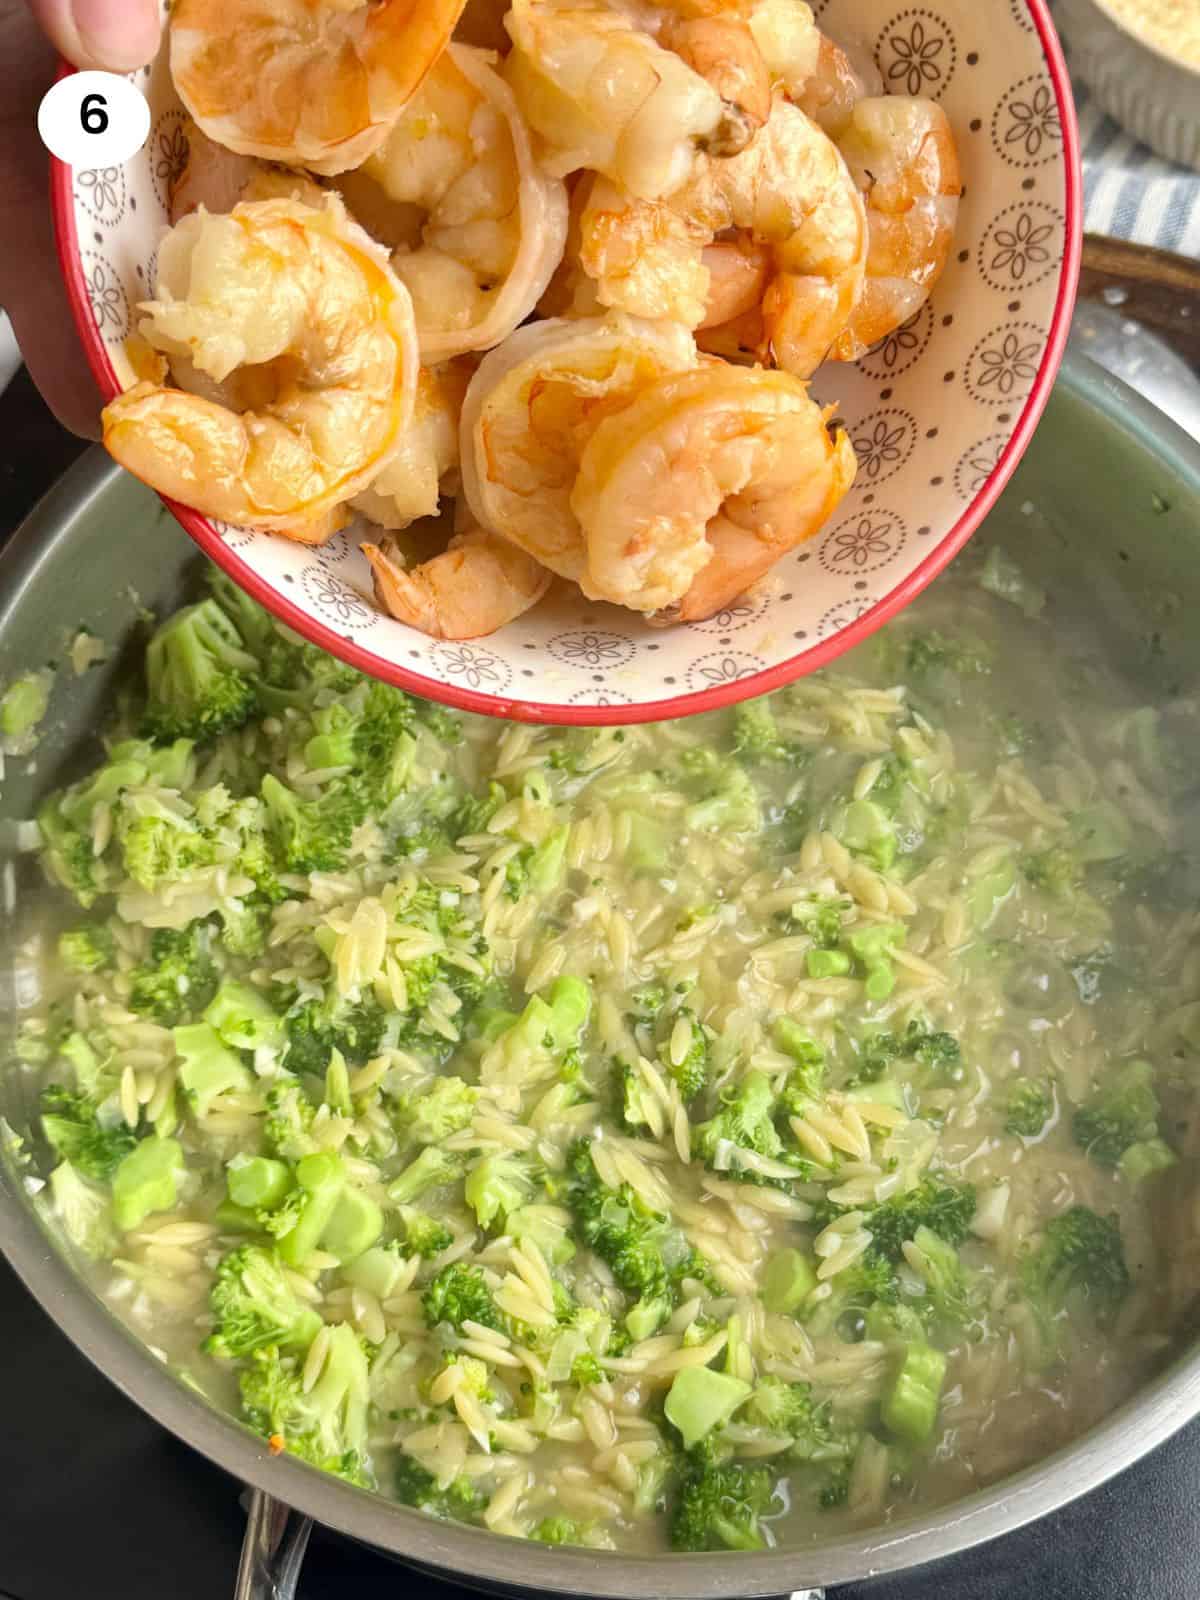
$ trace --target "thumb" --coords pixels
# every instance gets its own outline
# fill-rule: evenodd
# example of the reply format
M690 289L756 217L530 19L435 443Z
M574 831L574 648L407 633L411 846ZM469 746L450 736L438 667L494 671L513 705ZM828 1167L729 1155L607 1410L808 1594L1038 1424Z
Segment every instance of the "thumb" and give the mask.
M160 15L157 0L29 0L30 10L55 48L76 67L127 72L150 61L157 52L160 35Z

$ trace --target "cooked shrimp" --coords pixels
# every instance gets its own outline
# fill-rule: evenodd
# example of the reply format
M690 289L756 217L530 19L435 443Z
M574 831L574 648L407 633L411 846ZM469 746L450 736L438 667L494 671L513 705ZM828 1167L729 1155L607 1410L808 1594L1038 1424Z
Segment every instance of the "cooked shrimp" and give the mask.
M389 458L410 415L419 360L408 291L393 276L381 251L347 218L339 200L331 195L321 211L286 199L239 204L227 217L197 213L176 224L160 246L156 299L145 305L141 333L171 360L181 356L218 385L240 375L256 403L240 413L207 398L143 382L104 408L104 442L114 458L157 490L202 512L242 526L288 532L305 531L368 484Z
M698 327L704 329L725 325L750 313L760 304L771 276L772 256L770 249L743 232L731 238L717 241L703 250L703 263L708 275L705 305Z
M590 200L593 186L597 180L595 174L580 172L568 180L569 200L567 236L563 256L538 304L538 312L543 318L564 317L593 317L603 314L604 308L600 303L594 281L584 270L580 262L582 216Z
M510 88L492 67L489 53L452 43L395 124L382 148L338 186L361 223L393 248L392 268L412 294L423 361L430 363L497 344L532 312L562 256L567 226L567 196L562 181L543 172L534 162L529 133Z
M708 362L693 370L666 376L642 391L624 409L598 423L583 450L571 505L584 531L587 555L584 593L649 613L671 609L671 619L699 620L731 601L788 551L814 535L853 482L856 458L844 430L831 438L825 413L808 397L806 385L788 374Z
M662 375L695 365L695 348L689 333L678 324L641 322L617 315L601 319L549 320L523 327L483 360L466 393L460 433L463 491L477 523L509 539L555 573L579 582L587 575L583 535L571 507L571 494L583 445L603 416L624 406L644 387Z
M726 111L722 122L707 142L707 153L718 157L734 155L747 146L770 116L772 87L767 65L749 26L741 18L726 16L670 18L659 31L659 40L716 90Z
M844 162L830 139L797 109L779 97L765 128L748 148L732 158L704 160L693 180L664 202L648 202L598 182L580 216L579 264L595 279L600 303L638 314L670 317L691 326L716 324L721 307L706 308L710 287L705 251L721 235L743 235L771 257L765 287L748 320L752 327L734 343L800 377L811 375L847 323L863 283L868 235L863 204ZM747 263L724 259L724 250L717 256L722 300L743 298L729 293L731 276ZM727 322L700 343L723 350L730 339ZM750 292L746 273L741 293Z
M384 0L364 5L345 0L175 0L170 19L170 67L177 93L196 123L214 140L233 151L333 175L359 165L379 144L444 49L462 9L463 0Z
M727 139L728 112L717 89L630 19L601 4L516 0L505 23L515 44L504 68L523 112L537 137L537 155L545 169L562 177L581 169L602 173L640 198L654 199L674 191L692 174L698 152Z
M380 527L389 530L402 529L415 520L437 514L441 494L455 492L459 455L458 436L459 419L470 373L463 363L457 361L435 369L422 368L418 376L412 418L400 437L396 451L369 487L354 497L351 505Z
M819 37L819 50L815 68L805 81L787 89L788 97L836 141L849 122L855 107L861 100L882 95L882 78L873 62L865 56L862 60L853 59L849 51L822 33Z
M830 353L837 360L854 361L917 312L942 274L951 251L962 185L955 141L942 107L927 99L885 96L856 103L838 142L854 180L866 199L869 237L866 279L860 299Z
M360 546L371 565L377 601L391 616L433 637L452 640L470 639L490 634L530 609L546 593L552 575L528 554L494 533L475 528L455 535L444 552L406 571L386 547L368 543Z

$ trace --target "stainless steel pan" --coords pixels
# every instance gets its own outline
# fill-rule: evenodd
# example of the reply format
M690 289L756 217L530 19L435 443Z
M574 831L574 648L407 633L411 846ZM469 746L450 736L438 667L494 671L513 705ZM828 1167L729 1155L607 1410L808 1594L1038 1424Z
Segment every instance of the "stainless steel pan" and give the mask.
M723 1556L644 1557L538 1546L428 1519L285 1458L270 1458L261 1441L178 1382L121 1326L58 1252L29 1206L18 1175L0 1161L0 1244L32 1293L87 1356L152 1417L255 1489L240 1596L286 1594L299 1564L306 1524L283 1505L401 1558L480 1587L616 1597L643 1594L674 1600L794 1594L923 1563L981 1543L1055 1509L1132 1463L1200 1411L1200 1351L1188 1351L1132 1402L1070 1448L1001 1484L933 1513L798 1549ZM1000 536L1065 610L1082 606L1114 634L1115 647L1165 692L1200 674L1200 446L1099 368L1077 358L1069 361L1029 456L981 538ZM82 459L26 522L0 561L0 681L53 655L80 623L114 643L136 648L139 606L166 606L182 595L196 557L187 540L148 493L95 452ZM16 1013L22 980L14 948L44 895L30 859L16 859L13 820L30 814L41 791L65 776L98 726L125 664L118 650L109 664L60 686L34 771L12 761L0 791L0 969L0 1039ZM29 1108L20 1074L0 1075L0 1112L19 1133L28 1128Z

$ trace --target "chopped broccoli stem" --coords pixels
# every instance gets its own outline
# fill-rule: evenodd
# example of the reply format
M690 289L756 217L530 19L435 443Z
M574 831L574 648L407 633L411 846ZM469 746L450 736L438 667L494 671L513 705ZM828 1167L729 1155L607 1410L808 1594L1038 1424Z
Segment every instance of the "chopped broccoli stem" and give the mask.
M230 1199L235 1205L249 1209L273 1210L281 1204L293 1187L291 1170L285 1162L268 1157L241 1154L233 1158L227 1165L227 1188Z
M253 1051L260 1049L277 1050L283 1045L285 1037L284 1023L260 991L243 983L226 980L220 987L204 1011L204 1019L215 1031L224 1043L241 1050Z
M763 1304L770 1312L792 1316L803 1304L817 1284L816 1272L809 1258L797 1249L785 1247L772 1257L763 1275L761 1297Z
M126 1232L139 1225L149 1214L174 1208L177 1198L177 1180L185 1165L182 1147L174 1139L151 1136L140 1141L121 1161L112 1175L113 1216L117 1226Z
M915 1445L923 1444L931 1437L936 1421L947 1365L946 1356L926 1343L914 1343L905 1347L901 1360L885 1391L881 1406L881 1417L885 1427L898 1438Z
M233 1092L247 1092L253 1085L253 1077L238 1055L224 1044L213 1027L207 1022L176 1027L173 1031L175 1049L181 1061L177 1076L198 1118L207 1117L219 1096Z
M664 1411L668 1421L679 1431L686 1449L690 1449L711 1432L724 1424L751 1393L753 1385L740 1379L707 1367L686 1367L676 1374L664 1404Z
M14 681L0 698L0 738L7 740L20 740L40 724L48 709L52 677L48 671L38 671L25 674Z

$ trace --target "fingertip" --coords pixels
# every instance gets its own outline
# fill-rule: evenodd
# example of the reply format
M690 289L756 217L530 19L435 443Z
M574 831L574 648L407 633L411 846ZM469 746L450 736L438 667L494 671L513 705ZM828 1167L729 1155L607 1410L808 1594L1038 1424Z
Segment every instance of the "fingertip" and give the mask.
M158 51L161 35L160 9L157 0L30 0L31 7L42 29L60 53L77 68L130 72L152 60Z

